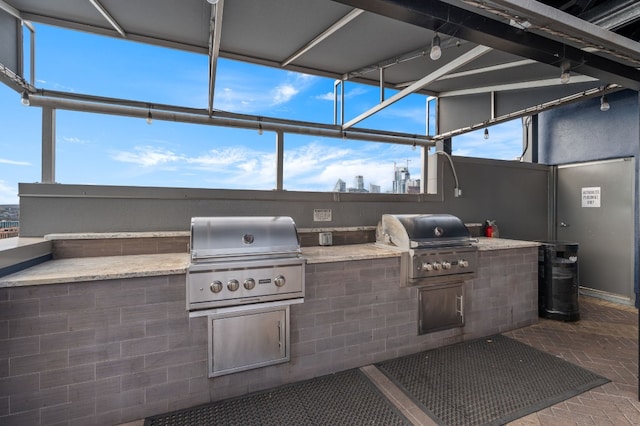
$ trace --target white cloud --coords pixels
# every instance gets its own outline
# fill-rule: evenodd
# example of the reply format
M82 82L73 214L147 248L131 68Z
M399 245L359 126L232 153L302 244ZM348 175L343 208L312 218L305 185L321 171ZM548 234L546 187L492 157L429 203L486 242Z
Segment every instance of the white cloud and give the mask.
M290 84L281 84L275 88L272 92L272 105L278 105L289 102L291 99L299 93L299 90Z
M351 99L369 93L370 89L360 86L351 89L345 90L345 99ZM327 93L315 96L315 99L327 101L334 101L334 92L327 92Z
M510 121L489 127L489 138L484 140L484 128L462 135L454 137L452 143L454 155L505 160L513 160L522 154L522 126L520 118Z
M10 160L8 159L0 158L0 164L4 164L20 166L31 166L32 164L28 162L22 161Z
M419 153L406 146L345 141L345 144L315 140L307 144L285 150L284 169L284 185L286 190L317 191L331 191L338 179L344 180L348 186L353 186L355 175L363 175L366 187L371 183L381 186L383 191L390 189L393 178L393 162L404 163L410 156L415 165L415 173L418 175ZM182 176L189 176L189 180L213 188L270 190L275 187L276 164L275 153L271 149L263 150L253 149L247 146L238 145L221 147L194 155L148 146L135 147L130 151L121 151L111 154L115 161L137 165L135 175L146 174L171 170Z
M0 204L19 204L18 195L18 190L17 185L12 186L5 181L0 179Z
M218 74L218 87L224 87L220 90L217 90L215 96L215 109L243 113L265 113L275 106L281 106L289 103L310 87L316 80L315 76L290 72L280 72L275 76L271 77L262 75L236 72L232 74Z
M204 154L193 158L186 158L186 162L195 166L200 169L208 170L213 166L227 166L240 163L255 155L255 151L253 151L241 146L235 147L226 147L218 150L216 149L211 150Z
M168 150L151 146L142 146L140 147L135 147L133 152L121 151L113 153L111 157L115 161L135 164L142 167L151 167L175 163L183 160L183 157Z
M76 137L64 137L61 139L65 142L72 144L85 144L89 142Z
M292 190L331 191L339 178L345 181L348 187L354 186L355 175L363 175L366 189L371 184L381 185L383 191L390 190L392 185L394 161L399 162L406 161L407 156L416 156L416 164L419 158L419 151L413 151L409 147L403 146L380 144L350 144L350 147L342 147L315 142L292 150L285 151L285 185L287 189Z
M332 92L328 92L326 93L321 95L317 95L315 98L315 99L328 101L333 101L334 99L334 93Z

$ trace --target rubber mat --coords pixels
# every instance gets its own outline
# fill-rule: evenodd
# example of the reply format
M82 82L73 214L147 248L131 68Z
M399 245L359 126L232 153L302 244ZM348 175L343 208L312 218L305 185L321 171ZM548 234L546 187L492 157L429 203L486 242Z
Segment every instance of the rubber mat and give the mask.
M497 335L453 345L383 362L376 365L383 372L439 424L453 426L476 425L501 425L579 394L610 381L605 378L561 359L504 336Z
M390 425L410 425L407 419L388 402L363 373L356 369L283 386L269 390L151 417L145 419L144 426L263 425Z

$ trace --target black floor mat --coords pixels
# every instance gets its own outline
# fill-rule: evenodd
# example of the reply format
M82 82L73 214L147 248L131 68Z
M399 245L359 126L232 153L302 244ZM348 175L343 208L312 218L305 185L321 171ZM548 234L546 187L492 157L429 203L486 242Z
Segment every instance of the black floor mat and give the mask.
M539 410L603 384L610 380L563 360L501 335L489 337L432 350L380 363L376 366L402 389L438 423L451 426L466 425L500 425Z
M147 418L143 426L154 426L253 425L385 425L407 425L411 424L384 397L366 377L363 373L355 369L277 388L170 413Z

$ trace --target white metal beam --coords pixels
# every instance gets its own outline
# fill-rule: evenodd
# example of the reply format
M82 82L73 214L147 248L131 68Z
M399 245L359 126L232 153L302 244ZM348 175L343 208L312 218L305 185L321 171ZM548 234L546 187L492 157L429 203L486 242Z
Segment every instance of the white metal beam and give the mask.
M365 119L409 95L419 90L425 86L435 81L442 76L476 59L492 50L491 48L484 46L478 46L448 63L402 90L391 97L384 101L343 125L343 129L347 129L359 122Z
M111 15L103 5L97 0L89 0L90 2L100 13L118 33L124 38L128 37L123 29Z
M215 94L215 82L217 70L217 64L219 56L220 43L221 39L224 0L219 0L216 4L212 5L210 27L209 52L209 85L208 90L209 94L208 103L208 110L210 116L213 111L214 98Z
M548 79L533 81L526 81L515 83L480 87L442 92L439 95L440 98L458 96L497 92L544 87L566 85L562 83L559 78L551 78L553 79ZM571 76L570 84L597 81L597 79L587 76L580 75L576 76Z
M489 66L455 73L451 73L443 76L438 79L438 81L475 75L518 67L538 63L533 60L526 59L524 60L516 61ZM408 86L415 82L406 82L402 83L396 84L395 88L400 88Z
M313 48L324 40L329 37L341 28L346 25L365 11L355 8L354 9L337 21L328 28L295 52L281 63L281 67L285 67L298 58Z
M22 19L20 11L12 6L8 4L3 0L0 0L0 9L4 11L18 19Z

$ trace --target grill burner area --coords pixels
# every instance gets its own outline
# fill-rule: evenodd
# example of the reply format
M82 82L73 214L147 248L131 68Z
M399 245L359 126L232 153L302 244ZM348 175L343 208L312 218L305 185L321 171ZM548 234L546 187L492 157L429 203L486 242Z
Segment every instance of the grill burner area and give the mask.
M190 311L300 298L304 297L304 282L305 260L301 258L301 252L295 224L290 217L196 217L191 220L191 261L187 273L187 309Z
M403 284L408 286L429 284L434 281L429 278L438 278L437 282L456 279L465 279L467 275L474 274L477 268L477 249L469 231L461 220L455 216L447 214L384 214L381 219L376 232L376 240L378 244L402 250L401 261L401 280Z

